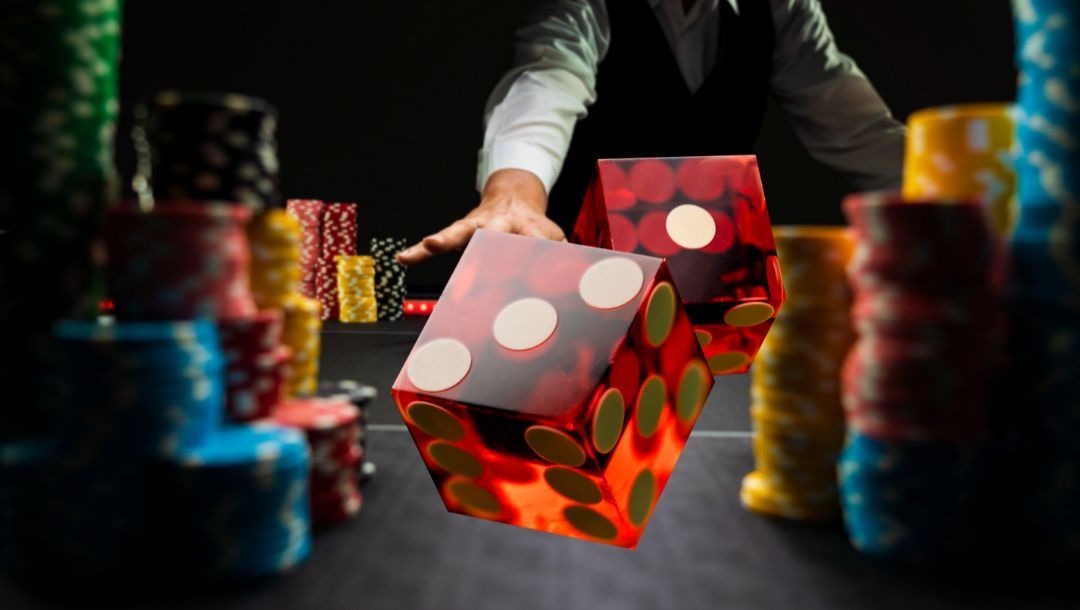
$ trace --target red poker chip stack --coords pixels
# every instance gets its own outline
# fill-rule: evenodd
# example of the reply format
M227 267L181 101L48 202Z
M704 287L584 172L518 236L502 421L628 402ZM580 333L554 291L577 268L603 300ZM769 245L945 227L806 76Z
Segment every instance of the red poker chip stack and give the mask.
M321 249L321 233L322 212L325 205L321 200L299 199L287 201L287 210L300 224L302 231L300 262L301 271L300 290L302 295L314 299L317 295L317 270Z
M357 253L357 206L352 203L333 203L324 206L322 210L321 225L320 251L316 275L316 293L321 305L321 315L323 320L336 320L340 318L340 308L338 300L337 269L336 257L340 255L351 256Z
M269 417L275 407L284 399L285 381L292 350L282 344L283 315L281 309L262 310L251 316L218 320L218 327L222 348L226 361L226 398L225 409L228 419L237 422L248 422Z
M272 417L276 423L300 429L307 435L311 454L311 469L310 488L312 521L318 527L332 526L354 517L361 510L362 500L356 475L357 468L364 458L360 443L360 411L347 400L340 398L314 398L291 399L281 404Z
M237 206L178 200L159 200L152 210L145 211L134 205L126 205L109 211L106 221L105 236L108 254L107 274L109 291L118 318L130 320L174 320L204 318L225 319L254 315L256 308L249 282L249 252L245 227L251 216L251 210Z
M849 427L867 436L895 441L977 441L989 436L991 380L997 368L1004 328L1000 302L1004 277L1001 245L981 207L975 203L951 202L908 202L893 194L871 193L850 196L843 204L857 243L849 272L855 298L851 316L859 337L845 363L843 374L843 399Z

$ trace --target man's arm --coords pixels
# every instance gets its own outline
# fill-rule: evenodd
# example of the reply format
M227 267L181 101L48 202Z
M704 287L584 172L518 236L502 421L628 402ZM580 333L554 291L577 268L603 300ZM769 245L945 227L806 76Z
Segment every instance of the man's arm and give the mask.
M484 143L479 155L477 187L481 194L481 202L462 219L403 251L397 259L404 264L415 264L440 253L463 248L477 228L487 228L553 239L566 239L559 227L546 217L547 193L558 176L576 124L596 97L595 84L597 67L607 50L610 33L604 0L557 0L545 4L527 26L516 32L514 67L497 84L486 106Z
M900 188L904 149L905 128L893 118L885 103L851 58L839 51L818 0L772 0L777 39L771 85L774 98L787 115L796 134L813 157L843 174L854 187L867 190Z

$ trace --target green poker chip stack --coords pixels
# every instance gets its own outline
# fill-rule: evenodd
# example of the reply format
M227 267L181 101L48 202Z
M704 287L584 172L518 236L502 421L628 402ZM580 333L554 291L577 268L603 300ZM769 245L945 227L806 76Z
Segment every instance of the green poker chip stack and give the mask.
M5 0L0 7L0 133L4 133L0 187L0 320L6 335L0 354L0 379L9 395L33 401L34 352L55 320L93 306L90 290L93 274L91 255L92 239L106 205L118 194L118 181L113 159L115 129L119 109L118 92L122 0Z

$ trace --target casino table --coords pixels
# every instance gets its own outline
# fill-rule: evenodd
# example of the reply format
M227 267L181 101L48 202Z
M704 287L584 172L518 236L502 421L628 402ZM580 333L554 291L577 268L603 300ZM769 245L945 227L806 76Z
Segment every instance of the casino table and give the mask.
M1080 594L1067 582L1010 565L913 571L862 557L848 545L840 524L804 525L755 516L740 507L738 493L741 477L752 469L747 375L720 378L637 550L631 551L465 517L447 512L389 397L389 388L422 327L422 318L393 323L351 324L326 323L323 333L322 378L355 378L376 386L381 392L372 413L370 451L379 471L364 489L365 506L356 521L318 534L311 561L290 575L256 583L168 592L150 590L135 583L124 592L88 598L46 586L30 586L0 578L0 610L74 607L242 609L289 608L328 610L363 608L510 609L798 608L803 609L1080 608Z

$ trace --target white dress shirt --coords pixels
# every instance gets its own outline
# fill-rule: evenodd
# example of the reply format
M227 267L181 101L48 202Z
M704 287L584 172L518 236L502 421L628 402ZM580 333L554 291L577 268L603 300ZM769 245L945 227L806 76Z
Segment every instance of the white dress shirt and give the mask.
M477 186L481 192L491 172L515 167L538 175L549 192L560 171L571 141L574 126L596 99L596 75L612 39L605 0L553 0L544 4L530 24L517 32L513 67L496 86L486 106L484 143L479 155ZM818 0L760 0L771 2L776 39L770 83L771 95L787 115L792 128L813 157L843 174L854 186L863 190L900 187L905 131L852 59L838 50ZM684 12L681 0L648 0L666 36L687 85L695 91L703 84L715 61L721 2L728 2L738 12L737 0L696 0L689 12ZM622 2L647 0L612 0Z

